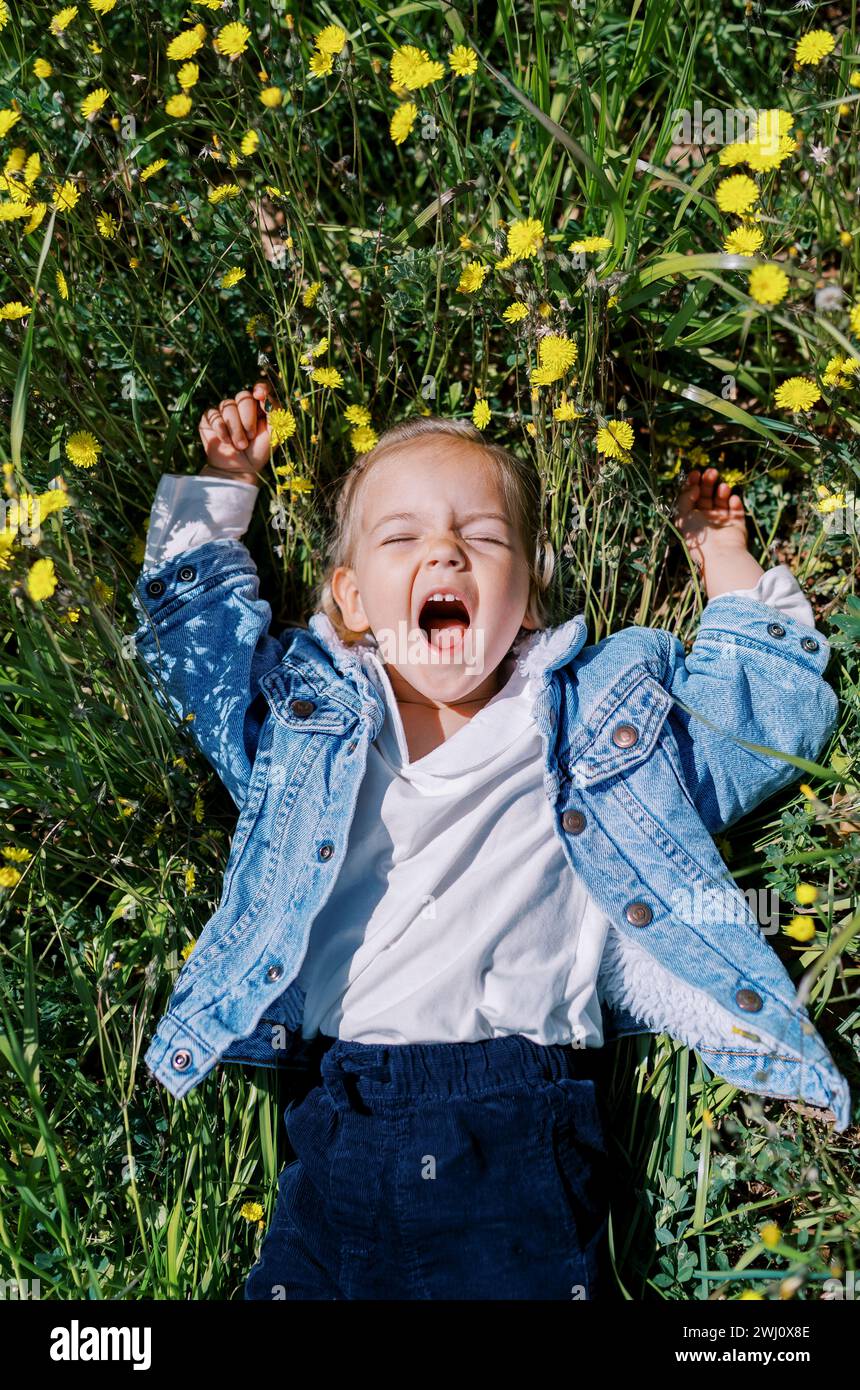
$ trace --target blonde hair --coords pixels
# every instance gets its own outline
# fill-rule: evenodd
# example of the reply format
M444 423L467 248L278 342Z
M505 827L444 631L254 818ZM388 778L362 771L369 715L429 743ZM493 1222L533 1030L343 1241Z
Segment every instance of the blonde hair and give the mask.
M486 440L477 428L468 421L429 415L408 418L384 431L370 451L357 457L342 483L335 505L334 523L330 533L323 576L314 590L314 606L328 616L341 640L348 644L358 641L365 633L349 630L331 591L331 579L335 568L354 566L357 537L358 498L361 486L373 465L393 447L429 434L463 440L479 445L496 467L507 510L520 534L529 563L529 597L533 612L540 626L547 626L548 615L543 596L551 581L555 566L555 554L542 524L541 514L542 506L539 479L534 469L504 447Z

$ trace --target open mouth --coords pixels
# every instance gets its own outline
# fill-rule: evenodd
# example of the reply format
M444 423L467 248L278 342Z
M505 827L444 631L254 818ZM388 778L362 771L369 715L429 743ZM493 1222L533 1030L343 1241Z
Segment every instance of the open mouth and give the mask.
M443 592L427 595L422 605L419 615L419 626L431 646L441 649L449 649L462 640L464 635L470 624L470 616L465 601L459 595Z

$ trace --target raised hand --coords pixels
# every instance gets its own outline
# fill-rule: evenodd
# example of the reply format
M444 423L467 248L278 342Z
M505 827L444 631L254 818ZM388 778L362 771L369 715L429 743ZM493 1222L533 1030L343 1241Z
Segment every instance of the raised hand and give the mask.
M705 470L693 469L679 493L676 503L676 523L691 556L700 570L704 570L706 557L731 551L747 550L746 510L741 496L731 493L730 484L718 482L719 470L713 466Z
M242 390L233 398L224 398L218 406L205 411L199 422L199 431L208 462L201 470L202 475L229 477L242 481L258 483L261 471L269 462L271 451L268 410L277 405L271 386L266 381L258 381L252 390Z

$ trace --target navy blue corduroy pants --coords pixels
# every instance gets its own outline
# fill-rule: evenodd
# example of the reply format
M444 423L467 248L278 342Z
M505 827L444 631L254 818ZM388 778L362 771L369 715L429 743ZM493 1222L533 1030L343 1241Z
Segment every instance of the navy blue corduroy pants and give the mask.
M474 1042L380 1045L334 1040L320 1058L321 1083L286 1109L285 1124L296 1159L281 1172L275 1213L245 1287L245 1299L443 1299L592 1300L606 1295L608 1187L605 1137L592 1070L595 1050L540 1044L518 1034Z

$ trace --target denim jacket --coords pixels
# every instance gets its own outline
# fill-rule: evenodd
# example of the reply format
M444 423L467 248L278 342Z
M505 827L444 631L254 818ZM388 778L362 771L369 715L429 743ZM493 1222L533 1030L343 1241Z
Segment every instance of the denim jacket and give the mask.
M851 1094L779 960L711 838L801 775L793 763L764 749L815 760L836 724L839 702L823 676L831 649L822 635L765 603L726 593L708 602L690 652L669 630L632 625L588 646L583 616L547 632L533 710L543 747L544 785L564 855L612 923L597 983L607 1043L632 1033L663 1032L697 1051L710 1071L742 1090L818 1105L841 1133L851 1121ZM177 1098L189 1093L218 1062L280 1066L301 1031L304 995L297 980L315 916L328 898L344 858L369 746L381 730L386 707L357 653L339 639L323 613L274 635L253 559L242 540L216 538L140 574L135 587L135 648L162 706L190 723L192 737L227 787L239 811L218 905L181 971L144 1058L153 1075Z

